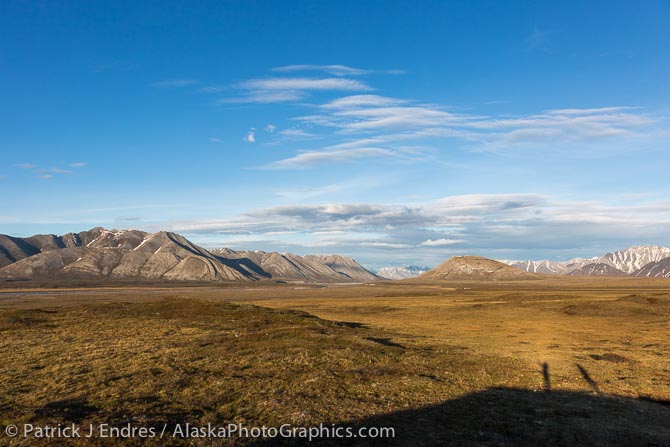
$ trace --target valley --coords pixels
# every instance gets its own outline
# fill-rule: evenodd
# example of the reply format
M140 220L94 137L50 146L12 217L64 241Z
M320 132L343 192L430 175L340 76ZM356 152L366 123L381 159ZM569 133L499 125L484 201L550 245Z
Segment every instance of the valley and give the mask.
M587 444L600 446L669 441L670 366L667 327L670 316L670 285L664 279L569 277L514 280L414 280L357 284L256 284L156 283L141 286L111 282L93 287L22 283L19 288L6 284L0 291L0 352L2 356L0 418L4 423L48 422L161 424L238 422L272 425L286 423L309 426L321 423L396 427L397 439L360 442L356 445L420 445L446 443L452 445ZM154 445L275 445L290 441L247 439L185 441L177 438ZM352 445L345 441L323 440L324 445ZM99 445L116 445L99 439Z

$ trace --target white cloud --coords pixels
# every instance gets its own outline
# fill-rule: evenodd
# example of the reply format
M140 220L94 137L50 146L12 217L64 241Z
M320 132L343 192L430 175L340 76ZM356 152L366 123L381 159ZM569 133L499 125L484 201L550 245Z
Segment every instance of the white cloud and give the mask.
M413 245L409 244L398 243L378 242L364 242L359 245L368 247L383 248L398 249L402 249L413 248Z
M370 70L361 69L342 65L318 65L300 64L298 65L290 65L272 68L274 72L280 72L314 71L321 71L336 76L353 76L367 74L371 72Z
M254 79L246 81L238 85L239 88L258 91L272 91L276 90L287 91L320 90L343 91L361 91L372 90L369 86L359 81L343 78L267 78L263 79Z
M248 92L240 96L223 98L218 101L219 104L236 103L252 103L265 104L287 102L302 100L306 94L302 91L292 91L294 90L280 91L260 90L258 91L254 91Z
M383 106L392 106L406 103L407 101L399 99L375 95L354 95L336 99L321 106L326 109L344 109L356 107Z
M58 175L64 175L73 174L73 170L55 167L47 168L42 168L37 165L30 163L22 163L14 165L19 168L31 171L36 174L38 178L45 179L51 179ZM84 167L87 163L79 162L77 163L71 163L70 166L75 168L79 168Z
M226 88L221 86L215 86L211 85L209 86L205 86L198 89L198 92L205 93L217 93L222 92L226 90Z
M192 79L174 79L170 80L166 80L157 82L151 84L152 87L161 88L178 88L190 86L195 85L200 83L200 81Z
M233 87L241 94L232 97L222 98L218 103L274 103L298 101L304 99L309 92L322 91L368 91L373 89L361 81L341 77L329 78L295 77L269 77L271 78L252 79L239 83Z
M280 132L283 136L291 138L311 138L315 136L314 134L304 131L306 130L295 128L290 128L292 129L287 129L283 130Z
M419 244L420 246L437 247L445 246L463 243L465 241L461 239L450 239L442 238L434 240L430 239L424 241Z
M255 134L254 131L249 131L246 136L244 140L248 143L254 143L256 142L255 138Z
M310 167L325 163L340 162L350 162L357 159L368 158L398 158L399 155L389 150L383 148L367 147L360 147L362 148L304 152L292 157L271 163L268 167L276 169L290 169Z
M264 129L264 130L268 132L273 133L278 129L278 127L272 124L267 124Z
M223 141L219 138L215 137L211 137L210 136L209 141L217 143L219 143Z

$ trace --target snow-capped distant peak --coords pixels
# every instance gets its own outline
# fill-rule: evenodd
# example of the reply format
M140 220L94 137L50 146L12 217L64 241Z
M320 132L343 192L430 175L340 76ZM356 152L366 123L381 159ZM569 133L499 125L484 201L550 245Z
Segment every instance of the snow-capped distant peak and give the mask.
M529 272L548 274L558 274L562 275L569 274L576 271L589 264L604 264L615 268L627 274L632 274L651 263L657 262L670 257L670 248L661 246L633 246L626 249L612 252L599 257L587 258L575 258L568 261L551 261L547 260L531 261L516 261L506 260L500 261Z
M430 267L410 266L405 267L383 267L377 271L377 275L384 278L394 280L398 280L412 278L417 276L430 270Z
M624 250L620 250L604 255L601 262L614 266L618 269L630 274L642 268L646 265L653 262L657 262L663 259L670 257L670 248L661 246L634 246Z

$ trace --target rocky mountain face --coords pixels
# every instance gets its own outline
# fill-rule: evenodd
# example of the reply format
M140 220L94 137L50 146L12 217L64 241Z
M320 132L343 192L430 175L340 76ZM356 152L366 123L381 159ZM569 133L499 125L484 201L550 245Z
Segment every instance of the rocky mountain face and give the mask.
M367 270L351 258L337 255L315 255L299 256L295 254L257 251L235 251L228 249L211 250L216 255L252 264L256 266L269 277L295 281L327 281L350 282L362 282L380 280L378 276Z
M533 279L538 278L541 276L527 272L498 261L482 257L474 256L456 256L447 260L435 268L417 277L417 279L430 280L499 280L522 279Z
M546 274L553 274L562 275L567 274L584 266L585 265L596 262L598 258L592 258L588 259L584 258L575 258L566 262L542 260L538 261L512 261L502 260L502 262L525 271L533 273Z
M507 264L529 272L547 274L582 276L618 276L627 275L640 276L637 272L645 269L648 265L662 261L670 257L670 248L659 246L635 246L622 250L617 251L593 258L577 258L566 261L501 261Z
M264 279L292 281L330 281L347 282L375 280L379 278L352 259L335 255L302 257L290 254L255 252L238 252L227 249L209 251L192 243L182 236L174 233L162 231L153 234L135 230L125 230L119 231L96 228L89 231L61 236L43 235L26 238L15 238L8 236L0 236L0 252L3 265L0 269L0 277L11 278L129 278L147 279L218 281L254 281Z
M600 263L592 263L584 266L578 269L572 271L567 274L573 276L627 276L627 274L620 270L608 264Z
M415 277L430 270L430 267L410 266L405 267L383 267L377 271L377 275L381 277L386 279L397 280L407 279Z
M666 258L670 257L670 248L659 246L635 246L624 250L621 250L606 254L601 258L601 262L608 264L628 274L631 274L646 266L647 264L660 261Z
M649 263L639 270L633 274L635 275L633 276L642 277L670 278L670 257L658 261Z
M13 237L6 235L0 235L0 268L20 260L39 253L51 250L86 246L101 235L105 230L101 228L95 228L91 230L78 233L69 233L63 236L49 235L37 235L26 238Z

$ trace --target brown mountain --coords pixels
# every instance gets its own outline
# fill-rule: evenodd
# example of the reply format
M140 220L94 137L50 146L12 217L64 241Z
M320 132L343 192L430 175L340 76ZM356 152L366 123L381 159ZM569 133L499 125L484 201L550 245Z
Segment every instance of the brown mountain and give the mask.
M380 278L366 270L352 259L334 255L305 257L289 254L257 252L238 252L227 249L209 251L192 243L181 235L163 231L153 234L135 230L108 230L96 228L87 232L69 234L64 236L42 235L25 238L14 238L7 236L1 237L4 267L0 268L0 277L11 278L122 278L217 281L252 281L266 279L293 281L331 281L346 282L375 280Z
M615 267L608 264L602 263L590 263L578 269L574 270L567 275L572 276L628 276L626 273L620 270Z
M0 268L20 260L39 253L51 250L85 246L99 236L105 230L101 228L95 228L91 230L78 233L69 233L63 236L49 235L36 235L25 238L21 238L4 235L0 235Z
M537 274L529 273L501 262L482 257L474 256L456 256L447 260L435 268L415 278L421 280L498 280L521 279L536 279L541 277Z

